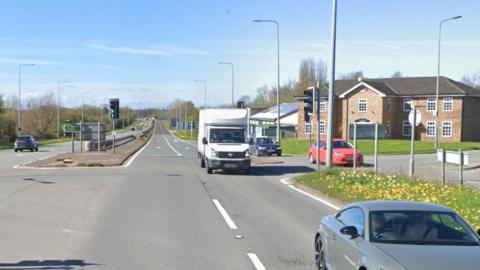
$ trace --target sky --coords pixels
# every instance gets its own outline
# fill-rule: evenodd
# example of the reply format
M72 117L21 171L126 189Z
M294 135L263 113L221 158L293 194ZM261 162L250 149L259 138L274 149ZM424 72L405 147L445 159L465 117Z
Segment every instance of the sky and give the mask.
M280 22L280 55L281 83L297 78L300 60L311 57L328 63L330 58L331 0L244 0L240 1L182 0L171 1L155 0L81 0L1 0L0 6L0 94L7 96L18 95L18 64L35 63L22 69L22 99L57 92L59 81L68 80L60 95L62 104L69 107L80 106L83 95L86 104L97 105L106 103L109 97L119 97L121 105L137 108L164 107L177 98L188 99L201 106L204 99L203 84L193 80L207 80L207 104L212 105L229 103L231 99L231 71L229 66L216 64L220 61L232 62L235 66L235 98L244 95L254 95L257 88L263 85L276 85L277 74L275 25L267 23L252 23L253 19L272 19ZM389 76L397 70L408 76L436 76L438 27L440 20L462 14L462 19L448 22L443 26L441 74L459 80L464 76L480 71L480 0L338 0L337 45L337 76L355 70L363 70L366 77Z

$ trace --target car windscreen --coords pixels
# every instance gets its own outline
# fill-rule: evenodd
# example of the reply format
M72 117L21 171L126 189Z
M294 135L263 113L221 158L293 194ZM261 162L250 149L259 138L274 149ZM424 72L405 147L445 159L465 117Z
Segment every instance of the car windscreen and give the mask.
M246 143L244 131L243 129L226 129L228 128L216 129L216 128L210 130L210 138L209 136L210 143Z
M454 213L448 212L424 211L371 211L369 217L369 221L370 242L397 244L439 245L473 245L477 246L480 245L479 238L462 219L461 217Z
M273 142L274 141L270 138L258 138L257 141L258 144L272 144Z
M25 142L29 141L29 137L18 137L17 140L20 141Z
M333 141L333 148L353 148L348 142L344 141Z

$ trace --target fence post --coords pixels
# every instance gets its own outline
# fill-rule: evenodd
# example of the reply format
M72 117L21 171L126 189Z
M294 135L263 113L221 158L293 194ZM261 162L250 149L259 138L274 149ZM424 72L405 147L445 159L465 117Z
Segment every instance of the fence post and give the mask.
M378 122L376 122L375 125L375 133L374 150L374 170L376 174L378 171Z
M354 122L354 130L353 134L354 140L354 148L353 165L353 169L356 169L356 159L357 153L356 149L357 135L357 122Z
M460 183L463 187L463 168L464 154L462 150L460 148L459 150L459 171Z
M441 169L442 173L442 182L444 186L446 184L445 167L446 152L445 149L442 149L442 171Z
M415 159L414 161L415 142L415 137L416 117L416 108L414 105L412 108L413 116L412 123L410 123L411 127L411 147L409 172L409 176L411 177L414 175Z

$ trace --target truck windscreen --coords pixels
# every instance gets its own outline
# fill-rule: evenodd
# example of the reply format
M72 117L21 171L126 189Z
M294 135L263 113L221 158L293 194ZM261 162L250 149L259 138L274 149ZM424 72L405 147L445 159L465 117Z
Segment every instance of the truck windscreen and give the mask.
M243 129L211 129L210 132L210 143L246 143L244 131Z

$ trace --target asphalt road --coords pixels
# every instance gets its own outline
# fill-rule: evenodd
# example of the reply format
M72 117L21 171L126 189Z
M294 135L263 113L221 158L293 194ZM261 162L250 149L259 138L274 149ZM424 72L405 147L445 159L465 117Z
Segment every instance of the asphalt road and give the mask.
M0 167L0 236L4 250L0 255L0 269L23 269L29 267L36 269L118 269L262 269L260 263L267 269L314 269L313 252L313 237L321 217L335 210L294 190L279 181L286 176L312 170L303 164L271 164L266 159L252 169L252 175L228 174L218 173L207 175L206 170L200 168L196 155L196 146L176 139L164 127L158 126L154 137L127 167L109 168L90 168L37 170L31 169L14 169L10 166ZM7 159L1 151L0 160ZM11 159L11 165L19 161Z

